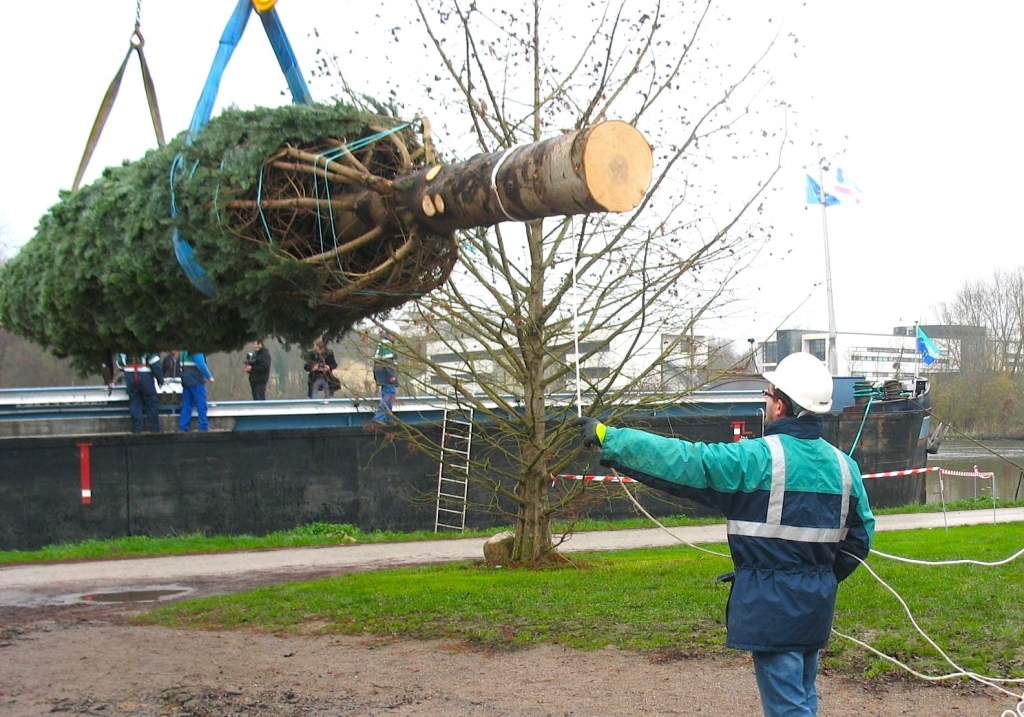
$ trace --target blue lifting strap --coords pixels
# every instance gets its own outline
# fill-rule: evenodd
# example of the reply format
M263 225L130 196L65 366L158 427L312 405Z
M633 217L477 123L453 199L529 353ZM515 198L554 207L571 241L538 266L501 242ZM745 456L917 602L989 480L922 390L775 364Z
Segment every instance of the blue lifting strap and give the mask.
M193 115L185 141L187 145L191 144L196 134L209 122L223 73L246 27L250 14L253 9L252 0L239 0L222 34L213 63ZM271 6L268 10L259 12L264 28L289 87L293 100L297 104L312 104L312 97L298 67L297 60L275 9ZM192 284L204 294L211 297L216 294L216 289L204 268L195 260L193 246L174 228L172 236L176 258ZM177 208L172 198L171 218L178 216ZM180 162L180 155L175 160L175 166ZM174 172L172 167L172 186L174 179Z
M194 258L194 249L180 234L178 228L174 227L172 231L172 239L176 258L179 264L194 287L207 296L212 297L216 295L216 289L206 271Z
M275 9L271 8L267 11L259 13L264 28L288 85L295 104L312 104L312 98L298 65L297 60Z

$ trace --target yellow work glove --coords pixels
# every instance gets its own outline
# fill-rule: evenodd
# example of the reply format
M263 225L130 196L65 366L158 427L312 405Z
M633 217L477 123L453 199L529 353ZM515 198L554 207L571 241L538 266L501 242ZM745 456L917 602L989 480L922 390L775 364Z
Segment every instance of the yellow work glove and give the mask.
M584 448L585 447L601 446L606 434L607 426L596 419L587 417L582 417L575 420L572 425L581 429Z

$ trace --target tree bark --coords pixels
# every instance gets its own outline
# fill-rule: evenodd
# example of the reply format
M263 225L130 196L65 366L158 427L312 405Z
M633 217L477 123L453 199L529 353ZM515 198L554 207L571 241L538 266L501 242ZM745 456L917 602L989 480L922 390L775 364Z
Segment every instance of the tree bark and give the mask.
M485 155L478 155L463 163L436 165L395 179L392 202L412 213L416 220L436 233L487 226L506 221L522 222L540 218L596 212L623 212L635 208L640 203L651 181L653 162L652 147L635 127L620 121L607 121L584 129L539 142Z
M519 481L520 503L514 551L517 559L536 566L552 552L549 504L549 481L546 430L546 387L544 373L544 360L548 354L543 323L545 266L543 259L543 221L535 220L526 227L530 254L530 282L525 294L527 314L518 330L520 349L523 357L524 425L526 437L521 443L522 460Z

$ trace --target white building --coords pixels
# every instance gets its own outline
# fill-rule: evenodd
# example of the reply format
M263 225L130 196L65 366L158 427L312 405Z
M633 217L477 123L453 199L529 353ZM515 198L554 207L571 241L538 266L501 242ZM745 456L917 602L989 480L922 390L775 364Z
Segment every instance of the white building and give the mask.
M614 386L622 387L632 383L637 390L656 392L678 392L702 386L708 378L707 364L715 362L715 350L707 337L688 334L654 334L643 337L622 333L600 341L592 337L579 345L580 355L585 357L580 367L582 386L615 376ZM926 366L917 347L916 326L895 327L892 333L838 333L836 339L838 376L862 376L871 383L896 378L958 370L964 357L969 361L973 350L984 342L984 327L930 325L921 327L942 351L940 359ZM499 356L469 337L451 335L445 340L434 339L424 342L425 353L433 364L459 380L466 391L481 392L487 386L490 390L513 395L522 388L503 370ZM773 369L782 358L794 352L808 352L828 364L828 332L802 329L778 330L769 340L743 353L756 357L737 370L758 373ZM553 358L550 373L561 372L561 383L550 387L555 392L575 392L575 348L569 338L559 346L548 346ZM444 393L448 385L433 370L411 377L413 391L423 394ZM622 367L622 356L628 357Z
M600 382L616 373L619 378L613 383L619 387L638 380L638 388L651 391L682 391L701 381L700 375L712 353L706 336L663 333L639 340L634 336L614 335L599 341L592 336L579 344L579 355L584 357L579 369L584 385L589 381ZM446 341L434 340L427 342L426 349L428 359L462 382L469 391L480 391L482 382L498 392L513 393L519 388L502 368L494 353L472 338L450 338ZM560 387L554 387L556 391L575 391L576 350L568 336L561 348L548 347L554 354L552 371L562 362L571 369ZM436 375L422 376L423 391L432 393L442 388L446 383ZM618 371L623 356L628 356L625 366Z
M942 351L940 358L930 365L926 365L918 348L915 326L896 327L891 334L855 333L836 333L836 354L837 376L864 376L867 381L874 382L892 378L959 370L963 358L969 355L979 338L984 339L984 327L934 325L920 327ZM760 347L758 371L772 370L782 358L792 353L802 351L812 354L828 365L828 332L796 329L778 331Z

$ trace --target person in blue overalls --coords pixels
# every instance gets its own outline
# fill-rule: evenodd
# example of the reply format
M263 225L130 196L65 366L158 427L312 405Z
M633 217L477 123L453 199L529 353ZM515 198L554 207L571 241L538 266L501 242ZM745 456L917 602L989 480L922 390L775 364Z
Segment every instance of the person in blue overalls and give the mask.
M377 423L390 424L394 422L393 410L393 402L396 396L399 383L394 346L394 336L390 328L384 327L381 331L381 340L375 353L373 371L375 381L380 391L380 401L372 420Z
M183 391L183 398L179 424L180 432L188 432L190 428L192 411L194 407L198 417L198 431L203 432L209 431L209 424L207 414L207 382L212 384L215 380L206 363L204 354L182 351L179 356L181 363L181 379Z
M157 385L163 386L164 380L160 358L157 354L129 355L121 353L116 356L116 365L122 371L127 392L133 433L140 434L143 430L144 424L148 420L150 432L160 432Z

